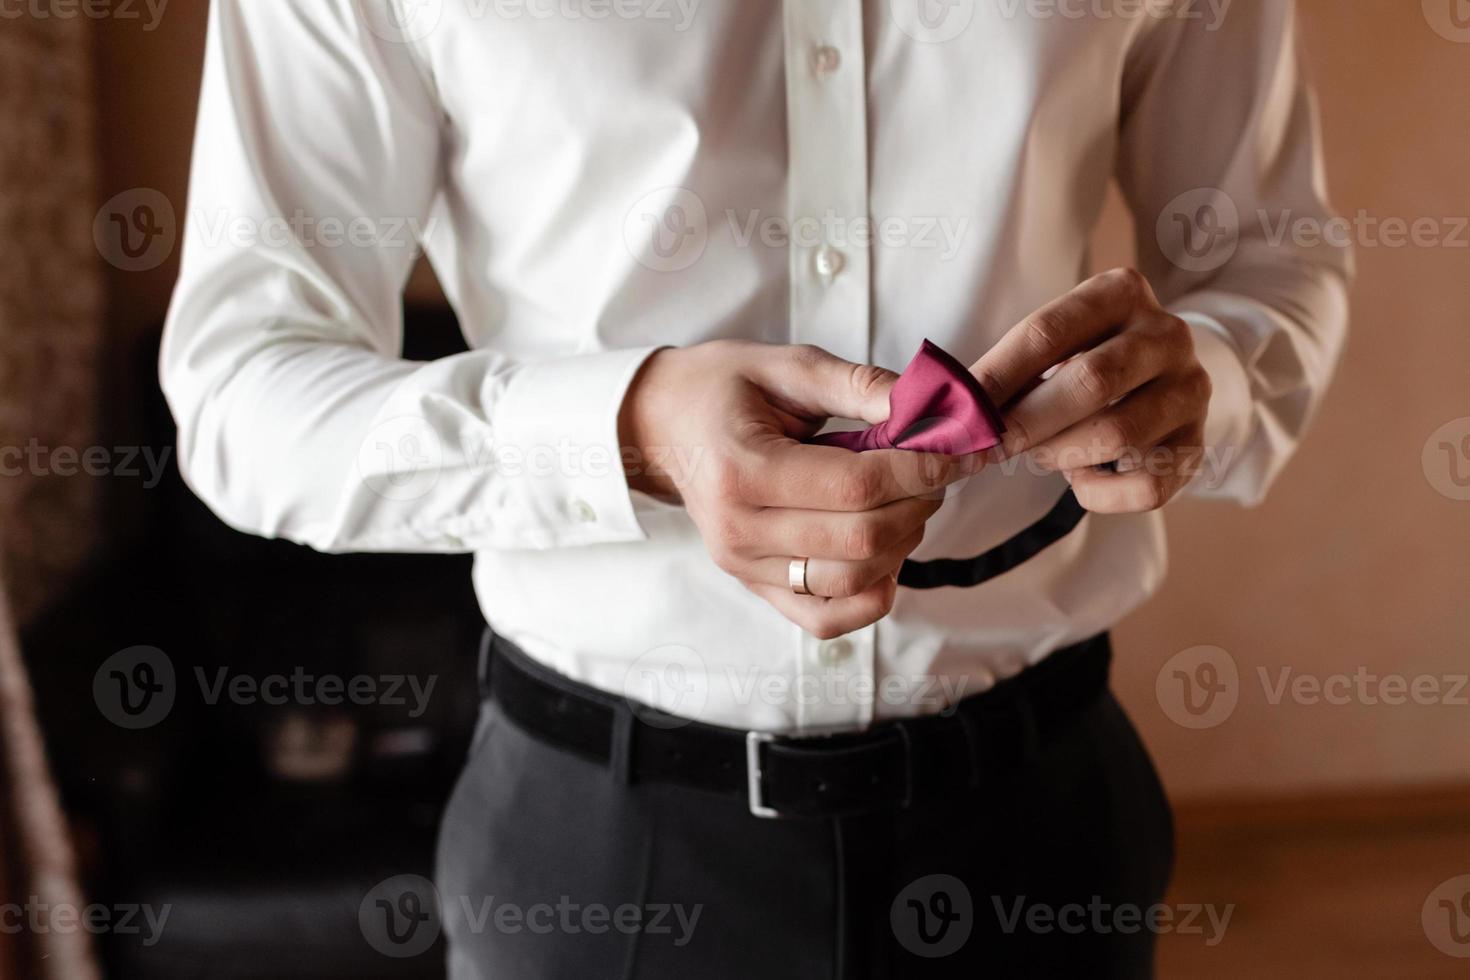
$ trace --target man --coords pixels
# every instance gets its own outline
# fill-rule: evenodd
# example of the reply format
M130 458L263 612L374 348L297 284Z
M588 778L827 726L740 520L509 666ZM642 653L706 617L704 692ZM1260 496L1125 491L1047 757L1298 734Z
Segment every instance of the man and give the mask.
M446 814L437 883L456 978L1148 975L1154 946L1143 913L1162 896L1171 863L1171 822L1153 767L1106 686L1108 628L1156 589L1165 567L1161 507L1181 490L1254 503L1284 464L1316 408L1345 334L1345 253L1272 231L1327 221L1312 108L1294 59L1292 4L1106 3L1080 7L973 0L752 0L478 3L461 0L214 0L184 260L163 354L163 379L180 426L180 457L193 488L235 527L331 550L475 551L477 589L494 636L481 664L488 695L467 770ZM984 456L809 445L829 419L884 422L898 369L926 337L961 357L1004 416L1005 442ZM400 298L421 238L473 351L426 365L400 360ZM1089 234L1115 176L1138 223L1139 267L1083 280ZM1010 557L981 575L974 556Z

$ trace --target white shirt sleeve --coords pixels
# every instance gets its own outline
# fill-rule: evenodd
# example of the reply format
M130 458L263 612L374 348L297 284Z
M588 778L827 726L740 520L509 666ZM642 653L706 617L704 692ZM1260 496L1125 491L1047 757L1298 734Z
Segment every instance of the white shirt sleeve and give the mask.
M441 185L441 113L431 83L410 45L375 34L352 0L213 0L180 279L166 326L160 375L179 428L179 460L188 483L228 524L253 533L287 538L324 550L432 551L557 547L642 539L619 457L616 419L627 385L650 350L634 349L523 363L485 349L422 365L401 359L401 295Z
M1295 6L1290 0L1232 3L1217 20L1200 16L1203 4L1180 4L1181 16L1161 20L1141 34L1125 71L1118 179L1136 219L1139 263L1166 306L1192 325L1198 356L1215 384L1206 435L1209 457L1190 493L1257 504L1289 458L1320 403L1346 338L1347 286L1352 270L1350 234L1327 206L1314 101L1299 72L1295 41Z

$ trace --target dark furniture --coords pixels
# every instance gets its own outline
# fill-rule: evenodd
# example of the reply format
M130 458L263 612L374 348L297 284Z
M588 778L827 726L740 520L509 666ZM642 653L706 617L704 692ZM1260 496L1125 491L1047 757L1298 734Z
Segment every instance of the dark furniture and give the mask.
M166 479L154 489L116 488L138 496L116 511L141 515L110 554L24 634L23 643L55 772L85 857L90 898L109 907L145 904L170 911L160 937L151 947L143 934L99 936L109 976L151 980L442 977L442 941L417 957L385 955L368 942L358 910L376 883L402 874L430 875L437 821L465 752L476 711L475 650L483 624L471 588L468 556L326 556L296 545L241 535L222 524L183 486L171 454ZM307 704L294 694L282 705L208 697L219 677L291 677L299 670L312 676L435 679L433 693L420 717L406 685L404 704ZM134 731L109 721L92 691L98 668L114 653L141 644L162 650L174 669L176 697L165 719ZM426 360L463 349L454 319L441 311L410 313L406 356ZM145 446L172 446L173 429L153 375L156 349L139 353L137 387L152 393L140 422Z

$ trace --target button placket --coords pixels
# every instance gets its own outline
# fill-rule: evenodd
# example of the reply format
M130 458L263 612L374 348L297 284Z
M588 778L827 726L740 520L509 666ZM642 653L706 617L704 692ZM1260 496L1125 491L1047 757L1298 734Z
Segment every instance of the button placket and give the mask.
M810 731L864 727L874 722L876 691L873 669L876 626L870 626L835 639L820 641L808 636L802 652L798 715L801 726Z
M784 0L789 171L787 218L790 223L790 341L817 345L842 358L863 364L870 359L870 253L866 237L857 231L868 218L867 97L862 4L844 0ZM873 626L824 643L803 632L795 673L798 686L797 720L800 727L811 730L869 724L873 717Z
M785 0L784 9L788 136L788 219L792 228L790 251L790 305L792 342L815 344L849 360L865 363L870 357L870 248L864 229L868 218L867 99L862 5L845 0Z

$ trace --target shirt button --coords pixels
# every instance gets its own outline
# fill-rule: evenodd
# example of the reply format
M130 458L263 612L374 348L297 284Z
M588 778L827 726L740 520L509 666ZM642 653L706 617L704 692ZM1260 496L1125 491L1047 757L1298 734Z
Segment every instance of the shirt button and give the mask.
M817 274L824 280L829 281L837 276L842 270L845 264L845 258L841 251L829 246L823 246L816 251L814 262Z
M837 48L827 45L816 47L813 53L813 66L815 73L819 76L829 76L836 72L841 66L841 55Z
M573 498L569 503L569 511L574 519L582 523L594 523L597 519L596 513L592 506L581 498Z
M841 638L823 642L819 648L819 660L824 666L831 667L839 666L850 658L853 652L853 647L850 641Z

